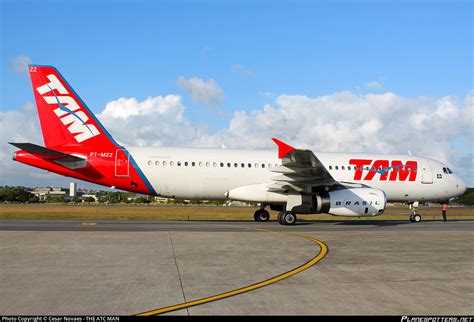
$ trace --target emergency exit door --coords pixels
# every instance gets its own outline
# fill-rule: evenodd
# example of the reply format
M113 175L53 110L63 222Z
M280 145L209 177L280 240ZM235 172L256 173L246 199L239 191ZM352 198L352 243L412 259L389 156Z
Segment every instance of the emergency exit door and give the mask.
M118 177L129 177L129 159L128 152L124 152L121 148L116 150L115 165L115 176Z

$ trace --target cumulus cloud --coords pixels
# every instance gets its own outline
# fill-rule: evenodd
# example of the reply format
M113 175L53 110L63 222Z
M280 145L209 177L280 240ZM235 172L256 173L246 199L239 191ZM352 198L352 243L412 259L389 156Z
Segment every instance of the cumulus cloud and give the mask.
M194 102L202 103L210 107L214 105L219 104L223 101L224 97L224 93L222 89L218 86L217 82L213 79L204 80L200 78L194 77L187 79L182 76L180 76L177 81L177 83L180 87L186 91L191 94L191 97Z
M150 97L141 102L134 98L122 98L108 103L103 111L98 115L99 119L117 140L128 145L185 145L193 141L196 137L207 136L208 132L207 126L203 125L194 124L184 117L185 108L179 95L169 95L165 96Z
M31 58L25 55L19 55L14 58L11 64L10 68L13 73L18 74L24 74L28 73L28 65L32 63L32 62Z
M0 185L17 185L32 186L51 185L58 186L63 185L67 182L63 177L35 168L21 164L12 160L13 153L18 149L7 143L10 142L28 142L43 145L43 141L39 122L35 105L30 102L20 108L15 110L5 111L0 111Z
M406 154L409 149L413 154L431 157L448 163L470 186L474 184L472 144L474 104L474 91L469 92L463 99L447 96L439 98L423 97L409 98L390 93L363 95L345 91L324 96L312 97L300 95L279 95L273 103L248 111L236 111L226 128L214 133L205 125L195 123L186 116L186 109L179 95L150 97L142 101L132 98L122 98L109 102L98 115L99 119L117 140L129 145L181 146L220 147L223 143L227 148L276 149L270 138L277 137L297 147L311 149L316 151L393 153ZM15 140L42 144L39 124L32 104L27 104L21 110L0 112L0 140L4 142ZM29 185L38 185L50 183L55 176L38 177L40 171L11 161L11 154L15 149L3 144L0 153L0 165L2 169L2 181L11 184L17 184L18 180L29 181ZM460 141L467 147L459 148Z
M254 73L250 70L239 64L234 64L232 65L231 66L231 71L235 74L237 74L244 77L249 78L254 76Z

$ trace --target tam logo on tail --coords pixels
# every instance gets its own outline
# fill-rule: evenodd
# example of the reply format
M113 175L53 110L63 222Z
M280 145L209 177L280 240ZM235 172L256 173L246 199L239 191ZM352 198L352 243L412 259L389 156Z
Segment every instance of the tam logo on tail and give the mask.
M89 117L82 111L80 111L80 107L59 80L54 74L50 74L45 77L49 80L49 82L36 88L37 92L43 97L47 104L51 105L55 105L59 106L53 110L64 126L67 126L67 130L71 133L77 142L80 143L96 136L100 134L99 130L92 124L88 124ZM36 67L30 67L30 72L36 72ZM55 89L60 95L55 94ZM51 95L44 95L46 94L53 94Z

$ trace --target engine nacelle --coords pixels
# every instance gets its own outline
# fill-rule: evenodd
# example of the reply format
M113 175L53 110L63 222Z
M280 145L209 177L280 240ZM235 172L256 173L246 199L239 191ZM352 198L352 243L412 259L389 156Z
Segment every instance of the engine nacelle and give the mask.
M305 214L316 213L326 213L338 216L374 216L382 214L385 209L387 201L385 193L382 190L370 188L354 188L352 189L344 189L310 195L295 194L289 194L287 199L286 210L292 212Z
M342 216L375 216L380 215L384 212L387 202L386 195L382 190L370 188L357 188L353 189L347 189L332 191L328 193L330 201L330 207L328 213L333 215Z

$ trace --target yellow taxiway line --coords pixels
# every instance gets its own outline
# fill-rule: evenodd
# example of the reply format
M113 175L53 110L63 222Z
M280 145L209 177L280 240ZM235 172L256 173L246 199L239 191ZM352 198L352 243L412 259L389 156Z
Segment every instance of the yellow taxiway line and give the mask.
M261 288L278 282L289 277L297 274L316 264L325 257L328 251L328 247L324 242L308 236L300 234L287 232L282 232L260 229L254 229L256 230L292 236L302 238L310 241L316 244L321 248L318 254L310 260L302 265L295 268L285 273L273 277L264 281L247 286L231 291L208 297L175 305L165 307L136 314L138 316L145 316L156 315L169 312L191 307L219 300Z

